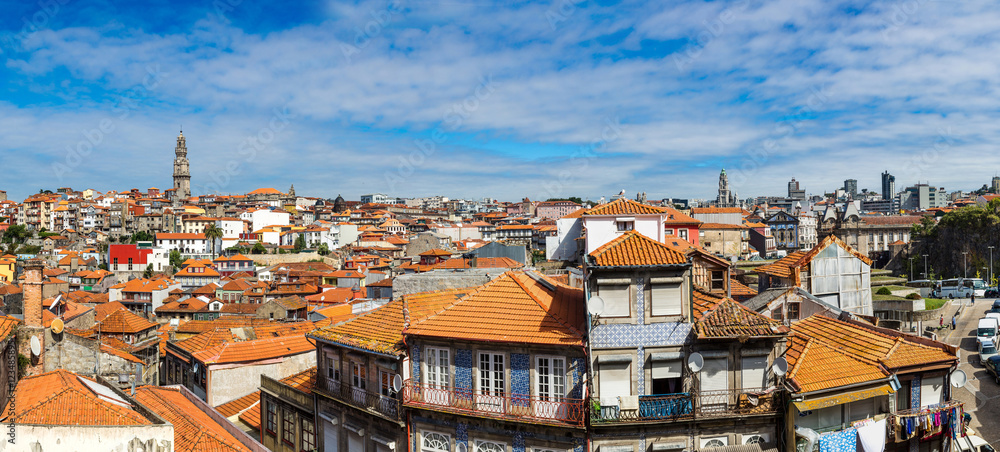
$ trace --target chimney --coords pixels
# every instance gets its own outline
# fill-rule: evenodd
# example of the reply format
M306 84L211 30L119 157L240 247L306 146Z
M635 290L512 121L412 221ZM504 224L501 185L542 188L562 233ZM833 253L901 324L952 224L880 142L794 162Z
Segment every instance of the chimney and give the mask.
M25 271L25 281L23 289L24 320L27 327L42 327L42 277L44 265L42 260L36 259L31 259L25 263L24 267Z

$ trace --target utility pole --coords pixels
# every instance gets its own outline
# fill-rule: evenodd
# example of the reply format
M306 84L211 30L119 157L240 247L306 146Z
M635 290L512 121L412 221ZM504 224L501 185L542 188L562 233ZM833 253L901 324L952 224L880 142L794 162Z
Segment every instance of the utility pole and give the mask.
M991 287L992 286L993 282L993 273L992 254L994 247L995 246L989 246L990 258L990 265L988 275L989 273L989 279L988 283Z
M924 274L925 278L923 279L929 279L928 277L927 266L927 262L926 258L929 256L925 254L923 254L924 264L925 269Z
M962 252L963 256L964 272L964 278L966 278L968 277L967 272L967 256L968 252Z

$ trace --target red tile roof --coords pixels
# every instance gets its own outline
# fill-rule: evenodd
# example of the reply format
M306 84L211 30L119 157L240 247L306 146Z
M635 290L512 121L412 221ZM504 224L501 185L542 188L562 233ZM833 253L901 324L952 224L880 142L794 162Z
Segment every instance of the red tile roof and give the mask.
M156 329L159 325L149 321L125 309L115 311L110 314L96 326L102 333L125 334L134 334L151 329Z
M402 297L379 308L340 324L312 331L309 335L317 339L386 354L400 354L406 352L403 344L404 309L408 309L411 321L441 310L449 306L457 300L471 292L474 288L466 288L413 294Z
M228 418L237 415L258 404L259 403L261 394L259 390L242 397L218 406L215 408L219 413Z
M111 426L149 425L154 423L133 408L131 404L118 396L109 397L94 391L88 385L103 386L91 380L85 384L82 377L65 370L57 370L23 378L19 381L12 400L17 402L4 408L1 420L6 422L13 421L18 424ZM107 388L106 393L113 392ZM14 414L10 415L12 409Z
M744 338L777 336L787 334L790 330L780 322L761 315L730 298L719 297L696 288L693 293L693 299L695 324L694 326L697 336L702 339L723 338Z
M589 253L594 265L605 267L632 266L648 266L681 265L689 263L687 257L674 249L634 231L629 231Z
M175 388L163 387L144 386L136 390L134 399L162 417L174 427L174 434L175 452L195 452L250 451L250 449L241 443L221 425L196 406Z
M223 364L246 363L300 354L315 351L315 346L304 336L282 336L241 342L229 342L201 351L191 354L194 358L208 365L213 364Z
M620 198L608 203L599 205L584 212L583 215L588 216L621 215L648 215L650 214L661 215L666 212L664 209L641 203L625 198Z
M440 311L418 320L411 314L411 325L404 333L413 335L475 341L559 345L576 345L582 343L584 317L583 290L557 283L538 274L533 277L523 272L509 271L482 286Z

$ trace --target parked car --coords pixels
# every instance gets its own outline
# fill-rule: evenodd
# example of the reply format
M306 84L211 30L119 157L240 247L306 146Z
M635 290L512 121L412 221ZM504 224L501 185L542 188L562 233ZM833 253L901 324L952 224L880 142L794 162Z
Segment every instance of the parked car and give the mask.
M995 449L979 436L973 435L968 435L955 442L957 442L962 452L995 452Z
M985 291L984 296L986 298L1000 298L1000 291L996 288L989 288Z
M979 362L985 366L988 358L998 355L995 338L989 337L977 337L978 347Z
M993 355L983 362L984 367L987 371L998 384L1000 384L1000 375L998 375L998 366L1000 366L1000 355Z

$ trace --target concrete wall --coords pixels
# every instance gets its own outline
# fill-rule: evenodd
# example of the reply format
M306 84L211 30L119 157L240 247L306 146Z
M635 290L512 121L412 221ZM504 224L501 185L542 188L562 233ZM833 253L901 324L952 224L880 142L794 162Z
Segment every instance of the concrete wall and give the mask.
M220 369L216 366L209 366L209 387L208 404L215 407L256 391L259 387L262 375L279 380L305 370L316 365L316 353L314 349L300 354L284 358L280 363L257 365L252 364L233 368L226 368Z
M94 451L133 452L173 452L174 430L173 425L117 426L48 426L24 424L17 424L15 428L15 444L5 441L0 442L0 451L63 452L90 452Z
M613 240L622 234L617 229L617 218L632 218L634 222L634 231L658 242L664 242L664 231L661 216L637 215L623 215L619 217L590 217L584 218L584 226L587 232L585 253L589 254L601 246Z
M503 274L506 269L469 269L462 271L446 271L438 270L423 273L400 275L393 280L392 294L394 298L414 293L450 289L479 286Z
M118 374L123 373L133 374L135 364L115 355L104 353L96 354L100 344L96 340L83 338L66 333L55 335L47 328L44 344L44 361L43 365L45 373L59 369L65 369L79 374L93 376L99 358L100 364L100 374L111 381L116 383ZM137 385L150 384L157 384L157 372L147 372L147 381L139 381Z

